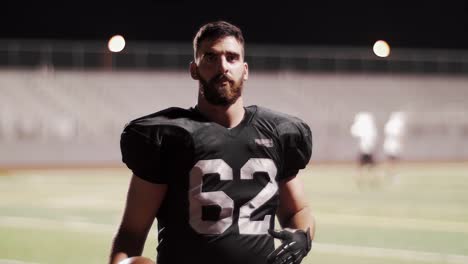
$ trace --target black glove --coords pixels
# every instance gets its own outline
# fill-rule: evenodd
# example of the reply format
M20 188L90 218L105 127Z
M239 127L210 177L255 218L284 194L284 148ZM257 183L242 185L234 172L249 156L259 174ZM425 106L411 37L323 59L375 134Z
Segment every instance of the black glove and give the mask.
M287 229L279 231L272 230L268 230L269 234L273 237L281 240L282 242L281 246L280 246L268 255L267 260L269 264L299 264L302 260L308 253L311 250L312 242L310 235L310 228L308 228L306 232L302 230Z

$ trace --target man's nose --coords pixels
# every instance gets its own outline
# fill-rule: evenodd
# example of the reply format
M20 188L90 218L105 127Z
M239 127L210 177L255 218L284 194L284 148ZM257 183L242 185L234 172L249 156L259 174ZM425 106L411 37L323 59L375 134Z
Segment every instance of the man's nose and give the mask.
M229 66L227 61L225 57L223 56L220 57L219 66L219 72L224 74L228 72L229 70Z

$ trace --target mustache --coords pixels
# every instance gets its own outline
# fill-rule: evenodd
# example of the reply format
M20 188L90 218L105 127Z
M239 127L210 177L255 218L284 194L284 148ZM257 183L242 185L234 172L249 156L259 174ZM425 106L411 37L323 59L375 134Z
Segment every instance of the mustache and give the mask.
M207 82L211 83L219 81L223 81L225 80L231 82L233 82L234 81L232 77L225 73L221 73L216 75Z

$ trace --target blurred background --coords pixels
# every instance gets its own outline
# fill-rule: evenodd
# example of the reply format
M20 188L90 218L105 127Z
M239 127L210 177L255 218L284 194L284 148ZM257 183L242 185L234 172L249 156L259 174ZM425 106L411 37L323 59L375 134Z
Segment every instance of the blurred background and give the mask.
M0 236L7 237L0 245L0 263L103 263L110 247L110 239L122 212L129 172L120 161L119 138L124 125L132 119L172 106L187 108L196 105L197 84L188 75L188 66L193 57L191 42L198 28L207 21L224 20L237 25L243 30L246 41L246 60L249 64L250 78L245 87L245 103L259 105L298 116L309 124L314 136L314 149L305 184L323 229L318 229L317 253L309 258L310 263L361 263L468 263L468 216L464 207L467 201L468 154L468 1L396 1L373 3L366 1L308 3L302 2L280 3L243 1L221 3L217 1L144 1L104 2L99 6L89 1L54 3L2 2L0 21L0 229ZM373 151L377 164L376 175L384 174L386 126L393 112L405 113L405 123L401 138L399 181L362 189L353 182L360 142L349 132L357 114L363 112L372 114L375 120L376 136ZM66 257L69 248L76 248L76 258ZM148 256L155 256L154 242L148 246ZM47 239L54 241L51 246L40 247ZM65 255L54 258L58 251Z
M25 9L18 5L6 5L6 13L1 17L0 42L0 166L46 165L65 164L72 165L119 164L120 157L118 140L123 126L132 119L171 106L189 107L195 104L197 84L186 73L192 57L191 41L199 26L206 22L223 19L238 25L244 30L246 41L246 59L253 75L245 87L247 104L256 104L297 115L311 125L315 136L314 161L345 161L355 158L356 145L348 130L355 114L361 110L375 114L379 144L384 140L383 127L391 112L402 111L408 113L404 156L409 160L463 160L468 158L468 121L466 117L468 92L468 7L465 1L432 1L421 3L394 2L383 5L370 5L366 2L354 3L273 4L253 6L246 1L238 1L220 9L214 0L202 4L189 1L141 1L134 4L111 3L101 8L82 2L73 6L38 4ZM385 41L379 46L382 50L378 56L373 45L380 40Z

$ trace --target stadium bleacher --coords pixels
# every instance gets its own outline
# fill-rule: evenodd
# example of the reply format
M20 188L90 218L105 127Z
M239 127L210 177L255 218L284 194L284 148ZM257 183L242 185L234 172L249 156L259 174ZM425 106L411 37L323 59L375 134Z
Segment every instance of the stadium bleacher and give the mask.
M185 68L181 67L181 56L186 56L188 51L174 49L166 55L167 68L97 68L69 68L51 64L21 67L10 64L0 70L0 165L40 163L97 163L102 162L120 164L120 155L118 147L120 133L125 124L132 119L172 106L189 107L196 103L197 84L191 79ZM247 104L256 104L299 116L309 123L313 131L315 140L313 160L354 160L357 149L349 130L354 114L363 110L375 113L379 127L379 140L383 142L382 127L392 111L406 111L410 117L404 155L409 160L468 159L467 127L468 99L467 76L462 74L428 74L423 71L401 72L389 71L385 72L345 71L336 70L292 69L279 65L260 68L261 64L255 57L251 67L251 75L245 86L245 100ZM357 51L350 49L348 57L342 49L339 54L345 60ZM290 56L290 65L295 63L296 54ZM257 56L268 56L263 49ZM335 53L335 64L339 59Z

